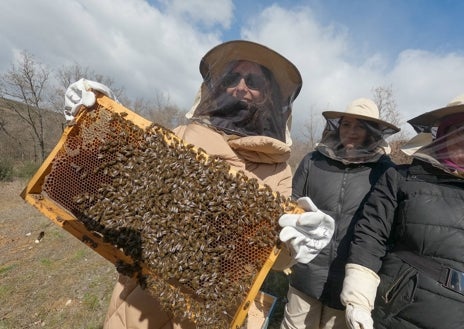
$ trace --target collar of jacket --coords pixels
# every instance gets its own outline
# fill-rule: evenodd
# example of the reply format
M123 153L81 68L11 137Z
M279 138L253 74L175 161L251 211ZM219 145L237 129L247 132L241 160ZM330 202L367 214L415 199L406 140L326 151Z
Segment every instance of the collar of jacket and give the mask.
M436 159L432 156L426 153L417 152L413 154L414 161L416 160L427 164L432 167L434 167L437 171L443 173L441 174L436 174L439 175L452 175L459 178L459 179L463 179L464 177L464 172L458 171L445 165Z
M261 136L252 136L244 137L228 135L196 122L177 127L173 131L181 138L185 141L203 149L210 155L215 155L227 161L237 169L243 169L244 165L243 160L256 163L276 164L286 162L290 156L290 147L286 144L278 140L269 137Z
M430 163L421 159L413 159L412 164L408 168L408 180L417 180L424 181L432 183L457 183L461 185L461 187L464 183L463 177L449 172L444 171L442 168L436 166L432 163Z
M385 147L376 147L375 149L368 152L360 153L357 157L349 158L346 157L342 154L338 154L334 149L334 148L329 145L324 144L321 142L316 146L316 150L318 151L327 157L340 162L346 165L360 164L367 163L374 163L378 162L381 157L387 154Z
M311 153L312 155L311 159L313 160L316 165L324 170L333 172L337 172L349 170L352 173L360 172L365 170L369 170L381 166L384 168L394 166L394 164L388 156L384 154L381 155L376 162L350 163L344 163L338 160L335 160L328 156L317 150Z

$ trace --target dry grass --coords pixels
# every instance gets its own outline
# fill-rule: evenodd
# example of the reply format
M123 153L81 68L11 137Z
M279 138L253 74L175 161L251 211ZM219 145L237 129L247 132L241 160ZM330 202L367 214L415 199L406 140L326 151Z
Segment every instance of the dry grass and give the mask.
M26 185L26 181L17 180L13 182L0 182L0 329L41 328L101 328L113 286L116 281L117 273L113 265L61 228L54 224L21 198L19 194ZM34 243L41 231L45 235L39 243Z

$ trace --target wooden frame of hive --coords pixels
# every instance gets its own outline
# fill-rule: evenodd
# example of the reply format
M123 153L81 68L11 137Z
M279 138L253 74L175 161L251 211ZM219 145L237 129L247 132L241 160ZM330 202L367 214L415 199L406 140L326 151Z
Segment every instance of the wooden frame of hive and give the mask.
M119 264L134 265L134 260L132 256L124 252L112 243L108 243L101 233L88 229L75 213L61 204L44 189L47 179L58 159L64 148L68 148L67 152L72 152L77 150L69 150L69 140L80 130L85 129L84 118L92 113L98 113L98 109L102 108L122 117L129 122L142 129L148 129L152 127L152 123L126 108L103 95L98 95L96 104L92 109L81 111L77 117L75 123L66 127L60 140L39 169L31 179L21 195L24 200L34 206L47 217L77 238L113 264ZM262 265L261 269L254 275L252 284L246 295L237 307L234 315L230 322L230 328L236 329L242 325L253 302L265 278L281 250L275 244L267 253L267 258ZM151 278L160 278L154 269L143 263L136 264L140 269L140 273ZM165 142L171 145L188 145L172 133L168 131L167 136L163 137ZM303 211L290 202L281 204L282 212L298 213ZM79 172L81 180L90 173L80 172L81 168L79 164L65 163L67 167L71 166L75 172ZM209 158L207 154L199 148L187 146L203 159ZM168 284L176 286L176 280L169 280ZM99 152L93 152L90 156L100 156ZM67 185L59 182L58 186ZM238 174L230 170L232 175ZM277 221L277 217L271 220Z

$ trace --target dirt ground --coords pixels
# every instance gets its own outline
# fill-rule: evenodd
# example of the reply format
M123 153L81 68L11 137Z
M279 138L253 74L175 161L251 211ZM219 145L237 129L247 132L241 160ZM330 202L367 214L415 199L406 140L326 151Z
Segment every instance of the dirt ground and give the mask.
M52 222L19 196L28 182L17 180L12 182L0 182L0 329L46 328L101 329L114 283L117 279L117 273L113 265L66 231ZM285 296L288 283L275 273L268 282L270 289L262 289L275 296ZM279 327L283 310L283 303L274 311L268 329ZM285 291L274 291L273 287L285 287Z
M73 236L52 222L19 196L28 182L18 180L11 182L0 182L0 329L41 328L79 328L94 329L101 328L112 289L117 277L117 273L113 265L79 241ZM43 235L40 241L35 242Z

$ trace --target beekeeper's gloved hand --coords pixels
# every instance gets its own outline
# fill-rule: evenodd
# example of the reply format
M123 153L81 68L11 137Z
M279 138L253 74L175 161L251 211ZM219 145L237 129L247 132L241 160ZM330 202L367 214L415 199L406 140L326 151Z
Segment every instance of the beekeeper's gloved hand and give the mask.
M286 244L295 262L308 263L319 254L319 253L330 241L334 232L335 225L332 217L324 213L318 209L309 197L302 197L297 200L298 205L306 211L304 214L284 214L279 219L279 224L282 228L279 236L280 240Z
M98 91L104 94L110 98L117 101L115 96L111 90L106 86L98 82L93 81L82 78L76 82L72 83L67 89L65 95L65 105L64 114L67 121L73 120L82 106L87 107L91 107L95 104L96 98L95 94L92 90Z
M347 263L345 267L345 276L343 284L343 288L340 297L342 304L346 306L345 316L347 325L351 329L373 329L373 320L371 316L371 311L373 310L376 296L377 288L380 282L380 278L375 272L368 268L358 264L351 263Z

